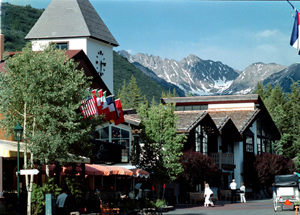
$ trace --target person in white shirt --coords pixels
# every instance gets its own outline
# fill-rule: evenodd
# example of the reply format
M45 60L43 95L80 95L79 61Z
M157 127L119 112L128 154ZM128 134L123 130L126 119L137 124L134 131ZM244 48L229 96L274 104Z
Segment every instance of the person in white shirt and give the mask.
M232 182L230 183L231 195L231 203L236 203L236 185L237 187L235 180L236 179L232 179Z
M240 197L241 203L246 203L245 194L245 187L243 182L241 183L240 192Z
M204 207L208 207L210 204L213 208L214 206L214 205L210 198L210 197L213 193L213 192L210 188L208 183L205 184L204 196L205 198Z

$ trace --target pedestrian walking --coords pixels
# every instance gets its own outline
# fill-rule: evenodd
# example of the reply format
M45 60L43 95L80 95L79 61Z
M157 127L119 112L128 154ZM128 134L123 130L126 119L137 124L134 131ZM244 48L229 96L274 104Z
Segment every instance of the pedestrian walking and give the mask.
M236 185L237 187L235 180L236 179L232 179L232 182L230 183L231 195L231 203L236 203Z
M246 203L245 194L245 189L246 189L243 182L241 183L240 192L240 197L241 203Z
M205 184L204 196L205 198L204 207L208 207L210 204L213 208L214 206L214 205L210 198L211 196L212 194L213 196L213 192L210 188L208 183Z

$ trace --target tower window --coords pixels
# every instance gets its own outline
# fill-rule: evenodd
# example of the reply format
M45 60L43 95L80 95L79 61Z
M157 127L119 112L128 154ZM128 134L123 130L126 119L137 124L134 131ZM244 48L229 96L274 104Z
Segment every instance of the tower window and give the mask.
M67 42L65 43L56 43L56 48L59 49L64 50L68 50L68 43Z

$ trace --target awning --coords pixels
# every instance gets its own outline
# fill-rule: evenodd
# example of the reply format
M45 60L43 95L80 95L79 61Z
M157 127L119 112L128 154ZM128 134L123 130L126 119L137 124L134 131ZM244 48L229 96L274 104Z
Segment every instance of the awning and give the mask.
M133 177L148 178L150 177L150 174L146 171L142 169L130 169L133 173Z
M109 166L93 164L85 164L85 175L100 175L104 176L121 175L132 176L133 174L133 172L125 168L121 167L113 166ZM72 166L67 166L69 167L63 167L63 172L67 174L71 174L72 172ZM76 174L82 174L82 170L80 166L76 166Z
M0 141L0 156L3 157L17 157L17 147L18 143L17 141L1 140ZM22 142L20 142L20 157L23 157L23 153L25 148L25 144Z
M120 176L130 176L144 178L149 178L150 174L146 171L141 169L130 169L130 170L124 167L116 166L110 166L94 164L85 164L85 175L90 175L111 176L115 175ZM72 166L67 166L69 167L62 167L61 175L69 174L72 174ZM53 165L49 165L50 174L54 174L55 165L51 164ZM82 170L80 166L76 166L76 174L82 174ZM42 170L42 172L45 172L45 165L43 165Z

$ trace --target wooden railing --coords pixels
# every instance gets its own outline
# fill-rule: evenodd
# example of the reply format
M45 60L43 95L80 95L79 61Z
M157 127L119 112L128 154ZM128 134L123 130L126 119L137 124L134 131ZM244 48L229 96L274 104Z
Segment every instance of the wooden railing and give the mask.
M210 153L209 155L214 161L217 165L222 166L222 164L228 164L233 165L234 163L234 154L232 153Z

